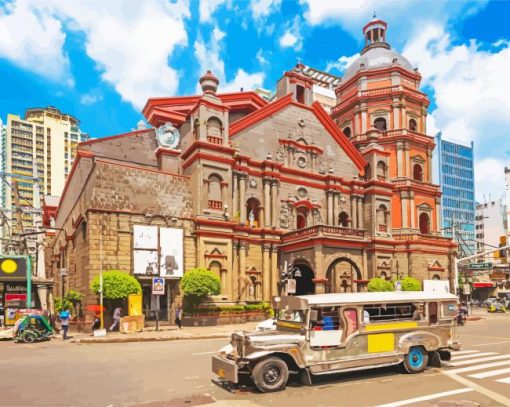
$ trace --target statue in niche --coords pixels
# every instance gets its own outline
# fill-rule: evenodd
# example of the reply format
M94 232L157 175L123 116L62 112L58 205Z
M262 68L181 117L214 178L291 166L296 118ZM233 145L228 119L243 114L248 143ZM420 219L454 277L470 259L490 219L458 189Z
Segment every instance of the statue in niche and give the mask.
M249 223L250 227L254 227L255 225L255 215L253 209L251 209L249 213L248 220L249 218Z
M277 149L276 151L275 158L278 161L283 162L285 159L285 149L283 145L280 145Z
M290 216L289 205L290 204L286 203L281 205L280 220L280 227L283 228L288 229L289 227L289 218Z
M313 210L312 208L312 214L313 224L316 225L322 224L322 219L320 211L318 208L314 208Z

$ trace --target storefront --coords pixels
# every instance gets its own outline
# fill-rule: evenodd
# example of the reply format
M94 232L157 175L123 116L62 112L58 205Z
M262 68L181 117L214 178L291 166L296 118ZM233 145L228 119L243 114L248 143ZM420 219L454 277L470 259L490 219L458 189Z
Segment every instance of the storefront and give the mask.
M5 326L13 326L21 310L36 307L36 300L37 296L32 286L30 257L26 256L11 256L7 257L0 257L0 325Z

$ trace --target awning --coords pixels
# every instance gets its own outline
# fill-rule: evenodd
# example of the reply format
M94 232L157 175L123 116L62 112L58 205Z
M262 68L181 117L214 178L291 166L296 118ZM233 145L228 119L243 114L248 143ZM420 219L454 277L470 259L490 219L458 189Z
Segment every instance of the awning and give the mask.
M473 288L492 288L496 285L492 282L474 282L473 284Z

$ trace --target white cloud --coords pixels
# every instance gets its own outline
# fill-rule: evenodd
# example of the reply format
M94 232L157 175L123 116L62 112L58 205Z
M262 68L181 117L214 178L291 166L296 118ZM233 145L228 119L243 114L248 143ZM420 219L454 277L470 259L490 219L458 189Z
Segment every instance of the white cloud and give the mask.
M210 22L212 16L218 8L222 6L227 0L200 0L199 7L199 18L200 22Z
M102 95L97 94L93 92L91 93L87 93L82 95L80 99L80 103L84 105L92 105L102 100L103 99Z
M496 44L482 44L473 40L466 44L454 45L448 33L439 25L432 24L420 27L420 31L406 46L403 53L413 64L417 65L423 77L423 84L432 87L437 108L431 114L435 129L440 129L446 138L455 139L467 143L474 140L475 156L480 160L476 167L482 175L477 174L476 192L477 198L481 200L481 193L491 187L495 191L503 189L503 162L510 162L510 118L507 113L510 109L510 100L507 95L510 85L508 70L510 63L510 43L501 40ZM487 172L489 167L492 172L492 177ZM427 133L432 134L430 126ZM494 187L499 183L499 188Z
M279 9L281 4L281 0L251 0L250 5L252 12L254 18L256 19L267 16L271 14Z
M9 60L23 68L34 72L51 80L69 80L69 60L63 49L65 38L61 22L47 8L37 6L34 2L20 0L14 3L6 3L4 7L0 7L0 56Z
M346 69L360 56L359 53L349 57L347 56L342 56L336 61L328 62L325 69L326 72L330 72L332 70L336 70L340 73L343 73L345 69Z
M222 86L220 82L220 92L239 92L241 88L245 91L252 90L258 87L262 87L265 75L261 72L249 74L242 69L238 69L235 77L231 82L226 83Z
M287 24L284 34L280 38L279 43L281 48L293 47L295 51L300 51L302 47L301 21L298 15L291 22Z
M284 35L281 37L279 42L281 47L285 48L286 47L290 47L294 46L297 42L298 38L289 31L286 31Z
M14 15L12 24L23 28L0 34L2 38L7 37L12 42L21 46L27 41L26 49L30 57L25 59L32 62L31 70L50 78L67 66L65 55L63 49L65 34L61 29L60 21L70 30L84 33L86 54L95 62L103 80L112 85L125 101L140 109L149 97L167 95L176 93L178 88L178 72L168 65L168 60L176 47L187 43L187 35L184 25L184 18L189 17L189 10L187 5L181 2L171 4L163 0L156 0L148 2L132 2L128 8L121 0L111 0L107 2L95 0L80 3L63 0L50 0L43 2L32 0L18 0L15 7L24 7L22 12ZM33 34L28 27L38 24L43 27ZM50 72L40 72L43 68ZM30 32L29 38L24 32ZM41 40L33 38L41 36Z
M256 55L256 58L260 65L264 65L268 64L268 60L265 58L264 53L262 49L259 49Z
M496 159L489 158L487 159L475 161L475 192L477 200L480 202L491 199L498 199L504 196L505 192L505 177L504 172L505 162Z

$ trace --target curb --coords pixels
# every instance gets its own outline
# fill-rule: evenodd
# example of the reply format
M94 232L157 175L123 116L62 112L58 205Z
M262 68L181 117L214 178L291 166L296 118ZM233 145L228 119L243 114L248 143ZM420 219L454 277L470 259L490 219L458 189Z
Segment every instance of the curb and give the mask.
M185 340L208 339L219 339L230 338L232 334L207 334L205 335L195 335L187 337L179 337L175 336L171 337L137 337L115 338L100 339L98 338L86 338L73 340L72 343L83 344L120 343L147 342L157 342L172 341Z

